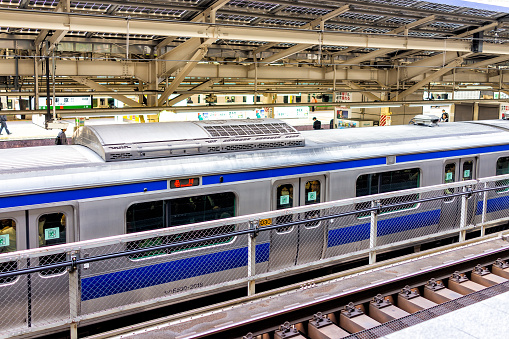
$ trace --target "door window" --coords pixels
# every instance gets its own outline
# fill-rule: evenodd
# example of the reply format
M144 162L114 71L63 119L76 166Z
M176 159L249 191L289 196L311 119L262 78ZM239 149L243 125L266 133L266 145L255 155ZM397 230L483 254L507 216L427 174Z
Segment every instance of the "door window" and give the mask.
M16 243L16 224L15 220L11 219L0 219L0 254L5 253L13 252L17 250ZM0 263L0 272L7 272L16 269L17 267L16 261L9 261ZM0 278L0 284L10 283L16 279L16 277L10 277L6 278Z
M17 247L16 246L16 222L11 219L2 219L0 222L0 253L7 253L16 251Z
M464 163L463 161L462 176L462 181L471 180L473 177L473 161L465 161Z
M44 247L53 246L66 243L66 217L64 213L48 213L40 216L38 220L38 231L39 247ZM57 254L53 254L40 257L39 262L40 265L47 265L60 262L66 260L66 253L59 253ZM61 273L65 271L66 267L62 267L58 268L50 269L41 272L40 274L44 276Z
M509 157L502 157L497 160L496 167L496 175L502 175L509 174ZM509 179L505 179L507 180L502 180L496 181L495 185L498 186L505 186L509 185ZM497 192L508 192L509 188L501 188L503 189L498 189Z
M277 210L289 208L293 207L293 185L291 184L282 184L284 185L279 185L277 188Z
M315 204L321 202L321 184L319 180L314 180L310 181L307 181L305 185L305 205Z
M445 165L444 174L444 183L451 183L455 182L456 163L450 163ZM443 191L445 195L454 193L454 189L447 189ZM448 198L444 201L449 201L453 198Z

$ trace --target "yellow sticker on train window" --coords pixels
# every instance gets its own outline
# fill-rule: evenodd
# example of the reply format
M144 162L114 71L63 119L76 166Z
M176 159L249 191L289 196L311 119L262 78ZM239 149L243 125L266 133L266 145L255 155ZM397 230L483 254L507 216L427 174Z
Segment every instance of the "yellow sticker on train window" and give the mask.
M261 227L266 226L270 226L272 223L272 219L270 218L266 218L268 219L260 219L259 222L259 226Z

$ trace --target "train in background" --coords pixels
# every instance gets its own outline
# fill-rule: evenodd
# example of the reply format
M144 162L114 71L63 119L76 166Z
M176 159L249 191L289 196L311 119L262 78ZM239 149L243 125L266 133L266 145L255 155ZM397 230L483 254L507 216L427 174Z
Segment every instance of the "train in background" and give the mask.
M284 122L271 119L83 126L74 135L74 145L46 146L0 150L0 252L4 253L169 227L374 194L505 174L509 174L509 121L500 120L434 124L432 128L421 124L342 130L324 130L299 132ZM172 291L183 286L201 286L200 275L189 269L200 263L200 258L237 250L241 246L233 236L223 241L209 242L189 251L164 252L157 255L119 258L118 269L105 272L97 265L81 272L81 299L83 313L99 310L105 305L120 305L127 300L136 301L140 294L156 297L165 291ZM359 228L366 223L366 216L359 214L339 223L315 223L261 233L257 242L265 252L264 259L257 263L257 274L347 253L368 241ZM12 306L11 313L23 325L29 317L33 323L48 321L39 317L42 300L46 303L50 294L56 311L69 314L68 301L61 291L66 289L66 269L54 269L31 275L30 284L35 287L40 279L54 279L54 292L33 289L25 304ZM452 227L440 211L457 211L459 198L432 204L414 204L391 212L389 218L400 218L404 226L387 234L442 229ZM181 262L182 273L178 279L159 280L155 283L133 287L119 281L116 289L101 288L103 279L121 279L121 271L151 268L158 275L158 263ZM27 279L18 277L0 280L0 296L26 290ZM219 282L228 270L231 275L245 268L240 263L209 268L204 274ZM66 255L47 255L31 262L32 266L62 261ZM226 233L234 230L231 225L208 230L207 235ZM2 262L0 271L16 269L16 262ZM130 248L145 247L146 243L132 242ZM509 195L504 191L490 193L498 197ZM202 237L204 233L197 232L193 237ZM419 216L419 226L413 225Z

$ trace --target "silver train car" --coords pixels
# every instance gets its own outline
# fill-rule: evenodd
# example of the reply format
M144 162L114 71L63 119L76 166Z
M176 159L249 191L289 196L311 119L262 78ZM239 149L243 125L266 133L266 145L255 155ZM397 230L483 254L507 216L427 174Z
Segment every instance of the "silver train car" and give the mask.
M499 120L439 124L433 127L415 125L299 132L284 122L272 119L259 120L213 121L84 126L75 133L74 145L48 146L0 150L0 241L0 253L9 252L118 235L342 199L509 173L509 121ZM202 257L212 258L229 250L231 255L240 247L234 241L202 247L180 262L183 274L168 279L141 283L134 287L122 282L122 270L158 273L162 258L121 258L120 270L104 272L99 264L83 272L81 279L82 310L89 313L102 308L98 304L119 305L126 300L136 301L138 294L157 296L160 291L201 283L196 271L185 268L200 265ZM310 227L299 226L289 230L264 232L258 241L257 253L262 253L257 265L257 273L313 261L346 253L369 240L369 221L352 215L348 228L333 223ZM456 211L459 199L434 205L423 204L392 212L384 218L398 218L408 229L384 230L388 236L395 232L410 232L414 230L446 228L440 210ZM48 294L57 301L59 292L66 289L63 270L53 270L31 275L31 285L37 285L37 279L54 279L54 292L33 289L30 295L31 321L37 324L39 303L47 303ZM219 281L227 269L233 273L245 264L232 260L228 265L212 266L201 273ZM26 278L0 280L0 294L26 288ZM101 283L106 280L117 283L115 289L101 290ZM62 298L62 304L54 309L68 314L67 299ZM40 262L49 263L64 259L49 255ZM206 233L212 235L230 231L229 226ZM18 311L21 323L26 320L23 304ZM509 209L501 199L496 209ZM0 270L11 270L7 263L3 263ZM509 194L488 197L493 200Z

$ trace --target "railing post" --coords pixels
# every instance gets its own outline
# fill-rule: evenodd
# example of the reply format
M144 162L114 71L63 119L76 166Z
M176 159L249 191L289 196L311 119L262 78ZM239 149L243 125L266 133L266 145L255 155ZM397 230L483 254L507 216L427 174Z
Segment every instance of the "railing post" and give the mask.
M79 278L77 264L75 264L78 257L78 253L79 252L75 251L70 252L70 257L73 264L68 270L69 284L69 298L70 320L70 339L78 339L78 335L77 331L78 323L77 319L79 310L79 304L80 300L79 293Z
M466 237L466 231L467 213L468 206L467 201L469 194L463 194L461 197L460 223L459 238L459 242L465 241ZM463 191L464 193L468 191L468 187L463 187Z
M249 221L249 228L255 232L249 234L248 241L248 279L256 274L255 270L256 258L256 238L258 234L259 226L259 220ZM249 279L248 282L248 296L255 295L255 279Z
M376 262L376 251L375 249L377 245L377 222L379 210L377 209L372 211L371 210L370 227L370 241L369 260L369 264L372 264ZM371 202L371 207L378 207L380 206L380 202L381 201L377 200Z
M485 235L485 226L487 209L487 195L488 191L485 190L483 193L483 207L481 219L481 237ZM487 189L487 182L485 182L484 185L484 189Z

